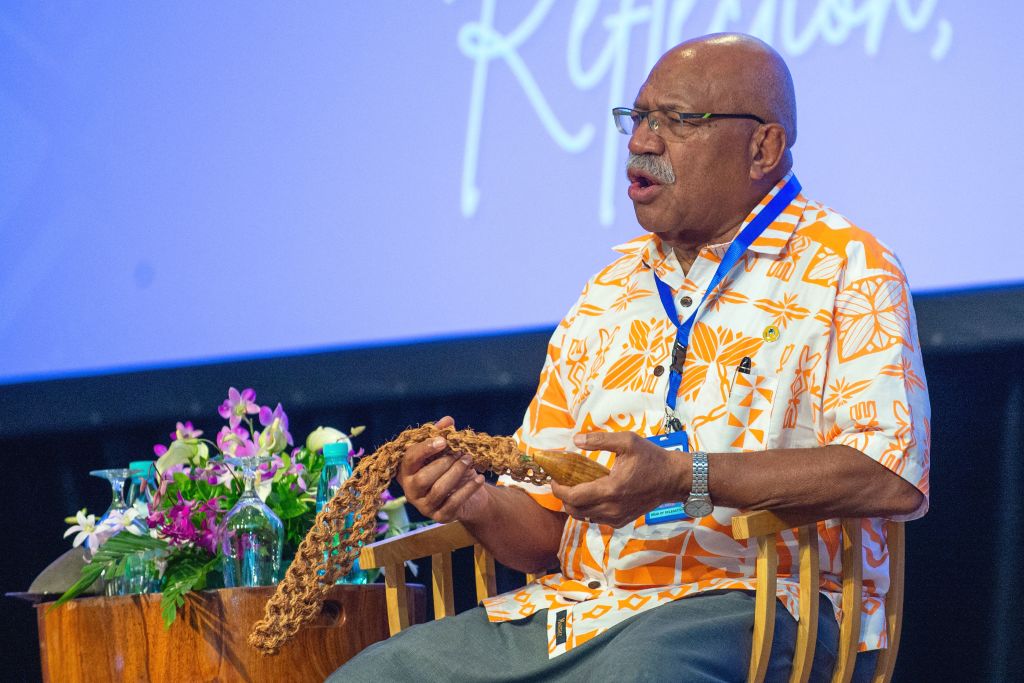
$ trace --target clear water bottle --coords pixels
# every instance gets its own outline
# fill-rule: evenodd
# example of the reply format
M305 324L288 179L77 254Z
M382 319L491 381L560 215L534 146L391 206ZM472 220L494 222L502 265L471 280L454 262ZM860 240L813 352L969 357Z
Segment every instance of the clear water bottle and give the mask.
M321 511L325 505L351 476L353 467L350 456L350 443L346 440L325 445L323 450L324 454L324 466L321 472L317 490L317 514ZM368 582L367 573L359 568L357 559L350 572L339 579L336 583L363 584ZM350 528L352 524L352 513L346 516L346 528ZM335 534L334 543L339 546L342 540Z

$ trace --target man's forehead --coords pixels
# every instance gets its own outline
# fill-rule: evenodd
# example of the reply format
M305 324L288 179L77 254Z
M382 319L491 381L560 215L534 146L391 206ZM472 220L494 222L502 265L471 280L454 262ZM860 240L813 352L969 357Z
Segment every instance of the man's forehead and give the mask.
M633 104L639 108L660 108L680 110L687 110L700 104L708 105L714 90L714 84L704 78L698 70L691 68L662 69L660 61L639 90Z

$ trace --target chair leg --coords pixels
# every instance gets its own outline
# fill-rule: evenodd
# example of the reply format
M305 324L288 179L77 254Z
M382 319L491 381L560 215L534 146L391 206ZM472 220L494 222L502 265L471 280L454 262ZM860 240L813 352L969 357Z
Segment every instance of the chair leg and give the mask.
M454 594L452 572L452 553L445 552L431 555L434 614L436 620L455 614L454 603Z
M495 567L493 557L481 545L477 544L474 547L474 565L476 584L476 592L478 601L482 602L485 598L495 596L496 590Z
M385 593L390 635L394 635L409 626L410 619L409 614L408 598L406 588L404 562L386 564L384 568L385 580Z

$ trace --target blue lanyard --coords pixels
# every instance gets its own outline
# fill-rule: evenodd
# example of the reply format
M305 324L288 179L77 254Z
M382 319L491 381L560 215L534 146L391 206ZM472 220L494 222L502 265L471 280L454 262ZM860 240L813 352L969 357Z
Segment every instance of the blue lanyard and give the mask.
M678 391L681 384L690 333L707 298L728 274L753 242L782 212L800 192L801 186L794 174L790 179L758 214L733 240L722 259L694 313L683 323L679 325L671 288L659 278L653 268L651 268L662 304L669 319L677 328L676 340L673 346L669 386L666 402L669 409L668 431L680 431L683 427L671 413L675 409Z

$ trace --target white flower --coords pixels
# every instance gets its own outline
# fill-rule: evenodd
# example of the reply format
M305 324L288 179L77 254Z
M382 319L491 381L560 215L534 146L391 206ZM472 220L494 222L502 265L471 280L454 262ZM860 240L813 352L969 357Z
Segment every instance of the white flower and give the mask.
M339 442L349 442L351 452L351 443L348 436L336 429L329 427L320 426L308 435L306 443L306 448L314 453L322 450L325 444Z
M76 516L77 524L71 526L64 534L65 538L77 532L76 536L73 542L73 547L78 547L84 543L90 555L94 554L99 547L110 535L104 524L97 525L95 515L85 515L85 509L79 510Z
M272 490L273 476L267 476L268 473L257 470L254 488L261 501L265 502Z
M281 453L288 445L287 437L284 430L284 425L280 417L276 417L258 436L258 444L261 449L269 453Z
M143 535L142 525L137 522L139 515L139 511L133 507L122 510L112 510L106 518L99 524L99 529L105 533L107 538L115 535L121 531L125 530L134 535Z

